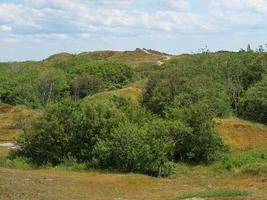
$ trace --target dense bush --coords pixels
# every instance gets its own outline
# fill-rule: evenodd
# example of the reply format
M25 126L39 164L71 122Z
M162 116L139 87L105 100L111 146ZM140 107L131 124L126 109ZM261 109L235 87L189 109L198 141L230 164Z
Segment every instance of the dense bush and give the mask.
M52 68L48 69L47 69L41 73L40 74L37 81L37 88L39 96L41 100L42 105L46 106L49 102L55 102L61 99L65 94L68 90L68 84L65 73L61 70Z
M254 52L250 50L246 51L242 51L237 53L233 52L221 52L215 53L205 52L200 54L192 55L187 55L176 59L172 59L167 63L165 64L165 68L169 68L180 69L185 73L187 77L191 77L199 74L203 74L214 79L219 82L223 85L230 99L232 108L237 114L238 106L238 102L240 97L244 91L251 85L262 79L267 72L267 54L262 52Z
M71 91L73 95L78 97L81 98L95 94L103 90L105 87L103 80L95 76L88 74L83 74L75 76L71 82Z
M228 115L230 111L230 103L229 98L226 93L222 85L210 78L204 75L197 75L191 78L186 76L184 72L178 69L179 70L167 70L160 73L150 78L146 86L142 101L144 105L148 107L152 111L157 114L164 115L165 109L169 106L182 107L186 107L192 104L201 102L208 105L207 108L207 112L211 114L214 117L220 117Z
M74 159L79 163L86 163L88 167L92 167L131 172L139 172L156 176L164 176L171 173L173 162L177 161L202 162L207 163L219 158L223 145L217 135L213 131L213 126L200 116L192 111L191 116L187 121L168 119L161 119L149 113L138 105L134 104L131 100L116 96L112 96L102 98L87 98L82 104L71 99L67 99L55 104L49 105L43 115L33 121L32 126L25 131L18 141L19 148L13 152L13 156L24 156L31 159L32 162L40 166L48 164L57 165L70 159Z
M101 140L95 147L93 152L94 156L94 164L99 167L106 168L114 168L119 170L136 172L140 172L156 176L165 176L170 174L171 170L174 151L178 138L186 134L190 130L181 123L177 122L166 122L161 120L157 120L144 125L141 127L131 124L126 123L114 131L109 139Z
M72 137L73 133L78 129L81 118L81 111L78 103L76 103L70 99L66 99L61 102L51 105L49 105L44 113L33 121L31 127L26 129L24 134L17 141L20 148L13 152L14 156L24 156L30 158L35 164L39 165L46 165L48 162L54 165L58 164L65 159L72 150L70 144Z
M222 153L227 149L224 145L221 137L216 133L213 118L227 116L230 112L230 102L223 86L219 83L210 78L205 75L192 75L191 78L185 75L185 71L174 69L176 70L166 70L150 78L146 87L145 90L142 101L143 105L156 114L157 114L168 120L179 120L192 129L192 131L177 139L177 144L174 156L175 160L180 161L186 161L194 163L209 163L221 157Z
M19 71L18 69L9 68L4 70L0 70L0 102L2 102L13 105L20 104L25 105L36 108L40 105L40 102L36 88L36 87L33 86L36 84L37 75L37 71L30 68L23 68Z
M246 119L262 123L267 124L267 75L263 80L250 87L245 93L243 97L240 99L239 106L239 112L240 116Z
M66 96L71 95L82 98L105 90L109 90L117 88L121 88L132 81L134 76L134 73L132 68L124 64L105 61L97 61L85 56L67 56L66 58L56 59L50 58L42 62L29 62L7 63L2 63L0 70L0 101L6 103L14 105L20 104L29 106L35 108L42 106L44 107L49 103L58 101Z
M73 56L70 56L64 59L58 60L52 60L48 62L49 67L59 68L66 72L70 76L72 77L86 73L97 77L105 81L106 85L110 88L120 88L124 85L130 82L134 75L132 68L124 64L107 61L101 60L94 60L86 56L82 55L77 55Z

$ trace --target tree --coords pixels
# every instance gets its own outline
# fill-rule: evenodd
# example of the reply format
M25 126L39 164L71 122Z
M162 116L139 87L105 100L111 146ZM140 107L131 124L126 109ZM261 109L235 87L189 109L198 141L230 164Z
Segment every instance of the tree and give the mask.
M82 75L77 75L71 82L71 86L72 94L80 98L83 98L87 96L95 94L103 90L104 88L104 82L99 78L95 76L88 74L80 74Z
M62 98L67 91L69 86L68 85L66 77L63 71L58 69L50 68L51 69L47 69L39 75L37 82L37 88L41 101L42 105L45 106L50 102L55 102Z
M244 94L239 103L239 115L245 119L246 119L262 123L267 124L267 76L265 76L263 80L258 82L254 85L249 88Z
M45 111L42 115L38 117L32 122L30 127L26 129L24 134L17 141L19 148L13 152L13 156L24 156L30 158L32 162L39 166L48 164L57 165L71 154L72 150L71 139L73 139L73 135L79 128L80 122L82 117L80 108L79 104L75 102L70 99L65 99L58 103L48 106Z

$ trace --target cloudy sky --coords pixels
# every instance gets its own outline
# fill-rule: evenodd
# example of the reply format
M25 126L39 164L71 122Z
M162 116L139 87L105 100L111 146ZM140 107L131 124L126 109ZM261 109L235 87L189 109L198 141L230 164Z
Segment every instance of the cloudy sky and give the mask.
M77 53L83 51L101 50L105 49L120 50L134 49L138 47L150 48L172 53L196 52L200 48L207 46L212 50L238 50L246 47L249 42L254 47L267 43L267 0L0 0L0 61L25 60L29 59L38 60L58 52L66 52Z

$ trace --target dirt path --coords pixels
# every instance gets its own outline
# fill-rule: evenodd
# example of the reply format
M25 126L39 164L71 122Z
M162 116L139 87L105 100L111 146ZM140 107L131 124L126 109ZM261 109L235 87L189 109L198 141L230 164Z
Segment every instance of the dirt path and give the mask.
M0 147L10 148L14 148L17 146L13 143L9 142L7 143L0 143Z
M163 55L165 56L162 55L162 60L160 60L156 63L159 65L163 65L166 61L170 60L171 56L167 56ZM159 55L148 51L146 49L142 49L140 50L147 54L154 55Z

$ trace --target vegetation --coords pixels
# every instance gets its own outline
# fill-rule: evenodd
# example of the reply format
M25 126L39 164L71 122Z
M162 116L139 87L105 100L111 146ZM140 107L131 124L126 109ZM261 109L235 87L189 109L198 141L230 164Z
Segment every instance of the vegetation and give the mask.
M1 102L13 105L25 105L34 108L46 107L48 103L58 102L63 98L70 95L80 98L97 93L102 91L120 88L131 82L134 77L133 69L124 64L105 61L99 61L93 60L85 56L68 56L68 57L60 60L51 58L43 62L26 64L16 63L7 64L0 68L0 79L1 83L0 90L0 100Z
M221 167L227 170L233 170L237 171L237 170L242 173L250 173L254 174L261 173L267 173L267 151L265 150L251 150L249 151L231 155L229 155L222 160Z
M242 117L249 120L254 121L260 122L264 124L267 124L267 75L263 80L258 82L247 90L244 95L241 99L239 103L239 112Z
M216 126L217 119L234 115L262 123L266 122L266 65L267 57L264 52L254 52L250 49L239 53L227 52L212 53L207 51L200 54L183 56L171 59L164 64L146 64L134 69L125 64L114 62L115 55L111 52L101 55L84 54L76 55L65 54L53 56L39 63L30 63L7 65L2 66L0 72L0 79L3 83L0 87L0 98L3 102L15 105L20 104L35 108L41 108L43 113L29 123L18 123L23 133L17 141L18 148L11 152L10 160L24 158L34 165L59 167L65 166L76 169L85 169L94 168L98 169L141 173L153 176L170 176L177 163L182 162L193 164L210 164L215 161L222 159L226 166L235 165L236 161L224 155L230 150L224 143L223 138L218 134ZM141 79L142 85L138 88L130 87L124 88L137 78ZM147 51L150 56L167 56L150 50L137 50L136 54L141 54ZM265 172L264 164L261 164L260 172Z
M215 190L210 190L202 192L198 192L186 194L175 199L177 199L177 200L181 199L198 198L205 198L222 197L232 197L247 196L251 193L247 191L238 190L228 189L217 189Z

